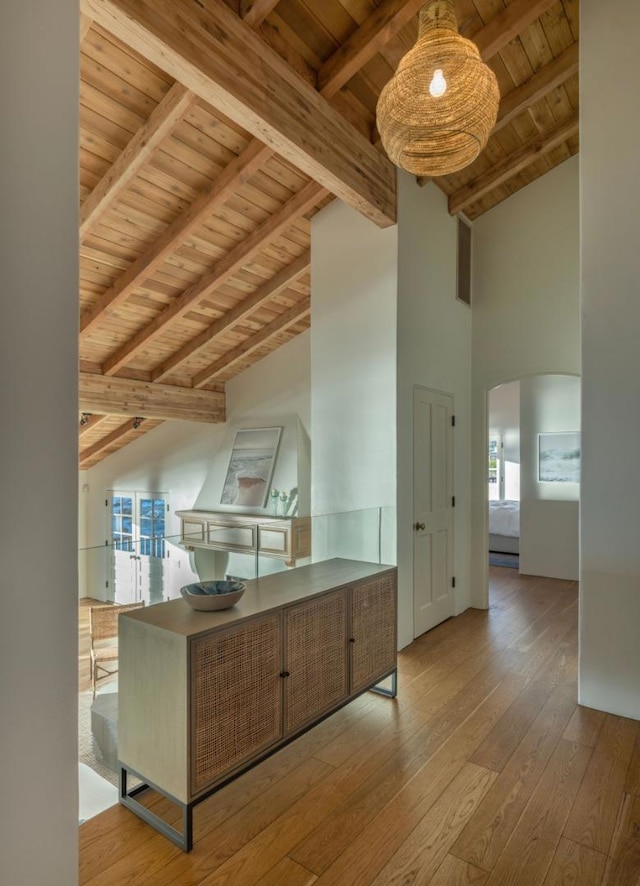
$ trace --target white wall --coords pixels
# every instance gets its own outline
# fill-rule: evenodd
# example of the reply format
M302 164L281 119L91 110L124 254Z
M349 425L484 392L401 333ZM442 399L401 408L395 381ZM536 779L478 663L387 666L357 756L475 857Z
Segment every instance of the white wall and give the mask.
M540 482L538 478L538 434L580 431L580 379L575 377L551 375L524 378L520 385L521 468L521 512L520 571L526 574L573 580L579 577L579 503L580 487L578 483L558 483Z
M584 0L581 5L581 167L583 399L583 474L581 508L581 644L579 690L581 704L640 719L638 679L640 672L640 520L637 495L640 488L638 381L640 377L640 302L638 295L640 252L635 221L640 205L640 180L637 169L640 123L637 112L637 67L640 50L640 4L635 0L610 0L606 3Z
M398 234L399 239L398 330L397 344L398 378L397 444L398 448L398 549L400 616L399 621L399 641L401 648L413 639L413 388L417 385L453 395L456 424L454 435L454 489L456 497L454 528L455 609L457 614L469 606L470 468L471 313L467 306L456 300L457 220L449 215L445 196L432 184L420 189L411 175L399 174Z
M348 206L336 200L312 218L312 326L311 330L312 426L312 513L325 514L396 505L396 321L398 238L397 227L381 230Z
M487 392L496 385L539 373L580 374L579 219L578 157L568 160L479 218L474 224L472 370L473 377L472 410L472 502L471 603L481 608L487 605L487 527L486 488Z
M88 499L88 582L83 595L106 599L108 556L104 546L106 526L105 495L108 489L168 493L171 506L166 532L177 541L171 548L166 594L175 597L181 586L198 578L195 558L177 546L180 522L174 511L196 508L239 513L241 508L220 505L220 500L235 431L239 427L284 427L272 481L274 488L290 490L297 485L302 492L301 500L308 502L310 482L307 452L310 410L309 373L309 333L303 333L227 383L227 423L216 425L191 422L167 422L105 459L87 472L84 481L89 486ZM226 559L223 567L233 574L248 565L237 556ZM262 571L283 566L278 560L261 558ZM298 464L299 447L307 460ZM255 513L269 510L251 509Z
M73 0L0 3L0 106L3 110L0 143L0 263L2 268L0 350L2 435L1 486L5 502L0 519L0 557L2 564L2 615L0 619L0 756L3 762L0 791L0 883L15 886L73 886L77 881L78 800L77 737L77 446L78 188L77 184L78 8Z

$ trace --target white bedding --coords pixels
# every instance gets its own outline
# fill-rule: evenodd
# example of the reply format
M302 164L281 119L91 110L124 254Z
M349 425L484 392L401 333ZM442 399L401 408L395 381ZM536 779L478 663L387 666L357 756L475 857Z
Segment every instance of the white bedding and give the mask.
M518 538L520 534L519 502L511 500L496 501L494 500L489 502L489 533L510 537Z

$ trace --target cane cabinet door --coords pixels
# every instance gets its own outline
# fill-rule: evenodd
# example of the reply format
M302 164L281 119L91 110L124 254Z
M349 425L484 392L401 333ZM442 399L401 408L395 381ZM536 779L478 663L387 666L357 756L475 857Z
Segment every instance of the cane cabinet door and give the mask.
M395 668L396 662L397 633L396 628L396 575L394 571L377 578L360 582L354 585L351 590L350 637L349 647L350 653L350 693L355 693L371 684L373 680L384 675Z
M284 735L293 733L322 714L338 705L348 697L347 663L347 588L323 595L284 610L285 651L284 660Z
M248 760L266 750L282 738L281 615L276 613L243 622L231 628L211 632L191 641L191 793L193 797Z

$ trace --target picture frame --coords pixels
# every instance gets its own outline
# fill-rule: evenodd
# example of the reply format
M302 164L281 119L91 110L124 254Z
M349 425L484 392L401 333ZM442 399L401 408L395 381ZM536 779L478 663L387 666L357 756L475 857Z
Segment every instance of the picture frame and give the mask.
M580 483L581 457L581 437L580 432L574 431L566 432L551 432L538 434L538 482L551 483Z
M243 428L236 431L221 497L221 504L244 507L265 508L267 500L283 427Z

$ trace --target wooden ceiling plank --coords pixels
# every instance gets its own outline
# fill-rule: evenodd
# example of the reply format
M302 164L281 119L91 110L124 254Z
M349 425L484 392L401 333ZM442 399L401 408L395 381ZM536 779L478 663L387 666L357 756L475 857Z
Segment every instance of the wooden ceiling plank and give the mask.
M200 195L165 231L94 304L91 308L82 315L80 326L80 341L97 324L106 310L112 310L123 301L145 280L149 278L190 234L196 228L220 206L224 204L262 165L273 152L257 140L252 140L244 151L225 168L222 172Z
M396 168L329 105L327 101L306 83L238 17L224 4L210 0L206 8L195 2L177 4L170 0L83 0L83 9L103 26L164 70L226 116L261 140L323 186L383 228L396 222ZM248 56L256 60L251 68L244 63Z
M79 453L80 468L82 469L83 464L134 430L132 422L128 420L120 426L94 444Z
M121 194L160 144L171 132L195 99L194 95L179 83L175 83L147 120L138 130L117 159L84 202L80 208L80 238L85 237L98 218Z
M256 291L244 299L163 363L152 375L153 381L162 381L179 366L203 347L210 344L235 325L241 322L256 309L291 285L295 280L308 271L310 264L310 250L307 250L297 259L259 287Z
M501 100L497 121L494 133L507 125L524 110L534 104L579 71L579 45L575 43L533 75Z
M79 42L81 46L93 23L91 17L83 13L80 13L79 22Z
M79 376L79 406L82 411L103 413L164 420L169 419L217 423L225 420L225 395L219 392L207 391L197 391L191 388L141 382L126 378L113 378L81 372Z
M278 4L279 0L240 0L240 14L246 24L255 29L262 23Z
M560 123L549 132L540 134L492 168L486 173L451 195L449 199L449 213L454 215L513 177L542 156L560 145L576 133L579 127L579 120L577 112L567 120Z
M548 9L559 0L514 0L500 12L485 26L470 38L477 45L482 57L486 61L496 54L543 14Z
M216 377L235 363L246 358L253 352L264 345L269 339L285 331L310 313L311 308L309 299L305 299L295 305L259 331L236 347L227 352L224 356L194 376L193 383L194 388L199 388L211 381Z
M112 355L103 365L103 374L113 375L167 328L168 324L184 316L196 302L204 298L214 290L228 280L267 245L277 239L296 218L306 213L325 196L326 191L314 182L310 182L278 211L222 258L209 273L171 302L164 311Z
M325 61L318 73L318 89L323 96L328 97L335 95L343 85L349 81L367 62L413 18L424 4L424 0L388 0L378 7L348 39Z

